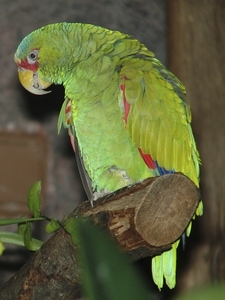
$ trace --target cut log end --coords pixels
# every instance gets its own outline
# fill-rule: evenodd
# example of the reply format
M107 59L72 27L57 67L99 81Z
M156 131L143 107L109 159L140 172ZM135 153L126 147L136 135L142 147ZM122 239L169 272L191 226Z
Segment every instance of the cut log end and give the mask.
M157 178L151 185L140 208L136 213L135 222L137 232L151 245L158 247L168 244L178 239L182 234L188 225L197 207L200 197L199 190L190 179L183 175L177 174L169 174Z

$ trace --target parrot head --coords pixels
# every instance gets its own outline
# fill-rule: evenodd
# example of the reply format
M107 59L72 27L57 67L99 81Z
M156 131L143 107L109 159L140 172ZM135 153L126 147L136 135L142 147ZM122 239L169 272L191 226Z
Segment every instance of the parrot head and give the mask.
M58 41L57 31L54 24L50 24L32 32L24 38L18 47L16 52L14 56L14 60L17 65L18 69L19 80L25 89L34 94L41 95L49 93L51 91L44 91L53 83L58 84L62 83L62 79L63 69L65 65L65 51L62 51L62 45L56 41Z
M28 41L24 39L22 43L21 44L18 48L14 56L15 63L17 64L18 68L18 73L19 79L24 88L26 89L30 92L34 94L41 95L49 93L51 91L47 91L43 90L45 89L51 85L51 82L46 81L42 79L39 73L39 52L40 48L39 47L35 47L33 48L26 45ZM22 44L23 42L25 45Z

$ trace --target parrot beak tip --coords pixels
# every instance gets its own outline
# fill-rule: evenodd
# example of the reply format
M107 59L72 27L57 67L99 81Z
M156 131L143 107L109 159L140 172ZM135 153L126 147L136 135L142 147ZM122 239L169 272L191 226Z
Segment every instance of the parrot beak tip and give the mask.
M49 91L43 90L47 88L52 84L49 82L45 81L38 76L38 74L33 72L33 71L22 68L18 65L18 73L19 79L23 87L30 92L36 95L42 95L50 93L52 91Z

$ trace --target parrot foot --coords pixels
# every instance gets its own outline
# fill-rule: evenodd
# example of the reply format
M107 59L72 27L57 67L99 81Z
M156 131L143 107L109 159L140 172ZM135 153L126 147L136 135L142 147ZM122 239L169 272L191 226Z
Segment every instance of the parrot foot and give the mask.
M97 201L98 199L110 194L111 194L111 193L104 190L99 191L101 192L95 192L93 193L91 198L90 201L91 206L94 207L94 201Z

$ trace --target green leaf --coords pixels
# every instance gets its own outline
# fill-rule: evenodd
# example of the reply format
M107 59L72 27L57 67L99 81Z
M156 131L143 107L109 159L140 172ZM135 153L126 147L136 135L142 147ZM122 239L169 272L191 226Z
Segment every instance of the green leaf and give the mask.
M26 222L18 224L18 233L22 235L24 235L25 229L26 231L27 223Z
M39 217L40 215L41 197L40 198L41 188L41 181L37 181L31 186L28 192L28 206L29 210L33 213L34 217Z
M76 227L78 228L80 243L80 249L79 253L81 260L81 264L83 268L82 276L83 280L84 288L87 298L91 300L127 300L148 299L152 299L141 279L140 276L128 260L128 258L120 252L116 246L105 232L101 231L89 222L82 222L77 219Z
M45 219L43 217L39 217L37 218L26 218L10 219L0 219L0 226L5 226L15 224L20 224L26 222L31 222L43 220Z
M45 229L48 234L52 233L59 229L60 227L60 226L57 220L53 219L51 219L51 221L46 225Z
M67 219L65 223L65 230L70 234L72 241L75 246L78 244L79 244L79 237L77 229L77 225L79 221L80 222L84 222L84 219L80 220L82 219L77 219L76 217L71 217Z
M24 233L23 238L24 236L24 244L27 249L32 250L33 250L34 247L32 239L31 226L31 224L30 223L26 223L26 228L24 229Z
M0 239L2 243L6 243L13 244L21 246L25 246L24 241L24 236L20 234L16 233L6 232L0 231ZM33 245L33 249L31 249L29 250L36 251L43 245L43 242L33 238L32 241Z

